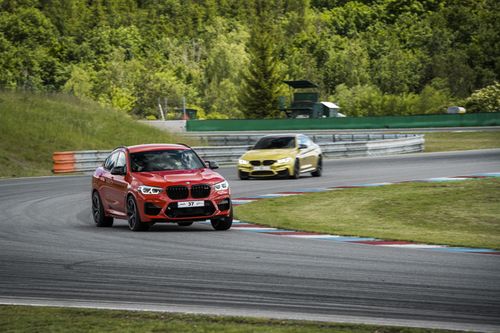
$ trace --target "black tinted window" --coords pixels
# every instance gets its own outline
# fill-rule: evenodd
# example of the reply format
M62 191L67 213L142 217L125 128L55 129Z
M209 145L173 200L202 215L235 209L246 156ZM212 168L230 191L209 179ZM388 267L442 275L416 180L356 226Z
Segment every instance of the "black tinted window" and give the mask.
M134 153L132 154L130 159L132 172L145 172L171 170L188 170L204 168L206 167L204 164L192 150L163 150L161 151L153 151Z
M280 149L295 148L296 144L295 143L295 137L265 137L260 139L254 147L254 149Z

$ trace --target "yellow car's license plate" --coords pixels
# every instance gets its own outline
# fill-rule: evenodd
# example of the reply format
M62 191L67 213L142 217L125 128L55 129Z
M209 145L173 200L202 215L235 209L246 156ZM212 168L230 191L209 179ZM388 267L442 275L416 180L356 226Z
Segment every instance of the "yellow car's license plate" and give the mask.
M262 171L271 170L271 167L269 166L255 166L254 165L253 170L258 171Z

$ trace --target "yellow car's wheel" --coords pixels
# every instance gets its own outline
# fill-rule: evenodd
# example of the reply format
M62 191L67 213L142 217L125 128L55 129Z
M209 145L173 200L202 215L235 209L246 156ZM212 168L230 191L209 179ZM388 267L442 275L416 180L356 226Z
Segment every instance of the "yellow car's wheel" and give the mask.
M296 159L294 164L293 173L294 174L290 175L290 178L294 179L298 179L300 176L300 161L297 159Z
M320 177L322 173L322 158L320 155L318 158L316 170L310 173L314 177Z
M249 174L245 172L239 171L238 170L238 175L240 180L245 180L249 179Z

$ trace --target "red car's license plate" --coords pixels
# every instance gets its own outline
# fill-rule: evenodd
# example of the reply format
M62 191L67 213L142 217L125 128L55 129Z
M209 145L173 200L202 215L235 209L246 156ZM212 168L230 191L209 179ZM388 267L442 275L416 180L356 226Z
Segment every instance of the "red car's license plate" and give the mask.
M187 201L183 202L178 202L178 208L184 208L199 207L203 207L204 205L204 201Z

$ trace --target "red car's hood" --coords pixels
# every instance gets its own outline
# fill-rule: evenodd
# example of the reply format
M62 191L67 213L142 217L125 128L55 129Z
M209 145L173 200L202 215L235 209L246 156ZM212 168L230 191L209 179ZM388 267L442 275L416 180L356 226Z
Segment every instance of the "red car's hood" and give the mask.
M209 169L198 169L194 170L178 170L166 171L144 172L137 172L132 174L136 179L138 181L145 185L152 186L163 187L175 184L186 184L187 181L191 184L200 183L214 184L225 180L220 174Z

